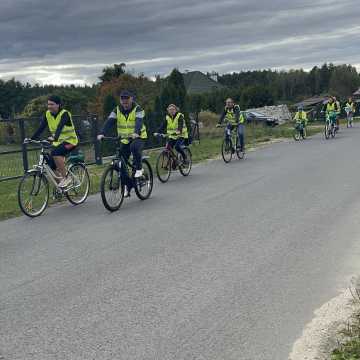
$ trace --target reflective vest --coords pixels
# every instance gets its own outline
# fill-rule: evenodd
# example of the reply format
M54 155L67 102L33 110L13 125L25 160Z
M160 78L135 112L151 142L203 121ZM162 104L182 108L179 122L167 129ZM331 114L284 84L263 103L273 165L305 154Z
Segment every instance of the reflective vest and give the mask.
M117 132L120 137L123 144L129 144L129 139L128 141L129 136L135 133L136 120L136 116L137 112L141 111L144 117L144 111L140 110L138 106L135 106L133 110L127 115L123 114L118 106L116 109L117 123ZM145 125L143 124L141 129L140 138L143 139L147 139L147 134Z
M167 135L168 135L170 139L175 139L181 138L188 139L188 132L184 116L181 112L177 113L175 117L173 118L169 115L166 116L167 126ZM182 115L184 119L183 123L182 132L182 133L178 135L177 134L173 134L178 130L179 126L179 119Z
M225 120L229 123L235 125L237 122L235 114L235 109L238 109L239 111L240 112L240 107L237 105L233 105L235 106L231 109L229 109L225 107L225 113L226 111ZM240 113L240 120L239 118L239 123L244 123L244 117L242 113Z
M347 102L345 106L345 111L351 112L355 112L355 105L352 101L351 103ZM348 109L350 110L347 110Z
M333 101L333 103L328 103L326 107L326 111L327 113L332 112L336 112L336 105Z
M74 125L72 120L72 116L70 112L64 109L55 116L48 110L46 113L46 118L51 135L54 137L59 124L61 120L63 114L67 113L69 117L71 122L71 126L65 125L62 130L58 139L58 140L53 142L53 146L57 146L64 142L67 142L74 145L77 145L79 141L76 133Z
M298 121L304 121L306 124L307 120L307 113L304 111L298 111L295 115L295 120Z

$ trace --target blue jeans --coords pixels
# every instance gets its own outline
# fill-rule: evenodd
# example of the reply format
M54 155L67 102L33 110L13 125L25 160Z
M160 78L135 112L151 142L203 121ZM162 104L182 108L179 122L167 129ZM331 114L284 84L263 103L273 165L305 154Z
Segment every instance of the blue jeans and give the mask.
M240 151L244 151L245 147L245 128L244 124L241 124L233 125L229 123L226 127L225 130L225 136L229 136L227 134L230 129L230 133L234 128L235 127L237 127L237 134L239 141Z
M176 151L181 154L182 157L185 161L186 159L186 155L183 149L184 139L185 138L180 138L178 139L169 139L169 141L168 142L171 147L175 148Z

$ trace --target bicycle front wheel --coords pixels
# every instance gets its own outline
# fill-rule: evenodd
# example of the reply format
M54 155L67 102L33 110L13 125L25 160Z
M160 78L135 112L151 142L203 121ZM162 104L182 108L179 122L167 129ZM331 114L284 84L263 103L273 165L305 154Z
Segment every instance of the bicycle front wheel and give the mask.
M300 137L300 133L298 129L294 129L293 133L293 137L295 141L299 141L301 136Z
M18 200L19 206L22 212L26 215L30 217L36 217L41 215L47 207L49 199L49 184L45 176L39 172L33 171L24 174L24 175L19 184L18 191Z
M172 163L171 158L169 152L165 151L162 151L159 155L157 159L156 166L156 171L158 179L163 183L166 183L169 179L171 173L172 167Z
M105 171L102 176L100 185L100 189L102 201L105 208L111 212L117 211L121 206L124 199L124 187L121 180L120 171L111 165Z
M325 139L328 140L330 136L330 128L328 123L326 123L325 126L324 131Z
M233 148L231 139L227 139L226 137L223 141L221 150L222 152L222 156L225 163L229 163L231 161L233 153Z
M90 189L90 180L88 172L85 165L81 163L77 163L71 165L68 170L68 176L71 176L72 182L65 194L70 203L75 204L73 205L78 205L82 203L87 199Z
M134 181L134 186L135 192L137 196L140 200L145 200L149 198L152 192L153 186L153 174L151 166L149 162L145 159L142 160L143 175L139 178L135 178Z
M190 149L187 147L186 146L183 150L186 156L186 160L182 159L182 161L180 165L179 164L179 169L180 173L184 176L188 176L190 173L192 166L192 155ZM179 157L181 158L181 156L179 153Z

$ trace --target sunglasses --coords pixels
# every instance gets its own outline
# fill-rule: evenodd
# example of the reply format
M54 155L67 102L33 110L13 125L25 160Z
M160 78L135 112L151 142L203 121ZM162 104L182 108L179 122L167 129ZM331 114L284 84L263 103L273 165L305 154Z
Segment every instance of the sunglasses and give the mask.
M131 98L128 96L121 96L120 98L123 100L127 100Z

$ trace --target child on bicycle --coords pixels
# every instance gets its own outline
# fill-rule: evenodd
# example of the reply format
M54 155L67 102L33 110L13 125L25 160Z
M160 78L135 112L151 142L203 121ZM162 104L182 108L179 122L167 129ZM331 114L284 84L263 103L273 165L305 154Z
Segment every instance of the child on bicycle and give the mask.
M169 145L175 149L182 157L184 163L185 165L187 161L187 157L183 149L184 142L188 140L188 130L186 124L184 115L180 112L178 107L174 104L170 104L167 108L167 114L163 122L159 128L157 133L166 133L168 136L168 141Z
M302 133L306 128L306 126L308 121L307 114L304 110L302 105L300 105L297 110L296 115L295 113L294 119L296 123L296 126L301 128Z

